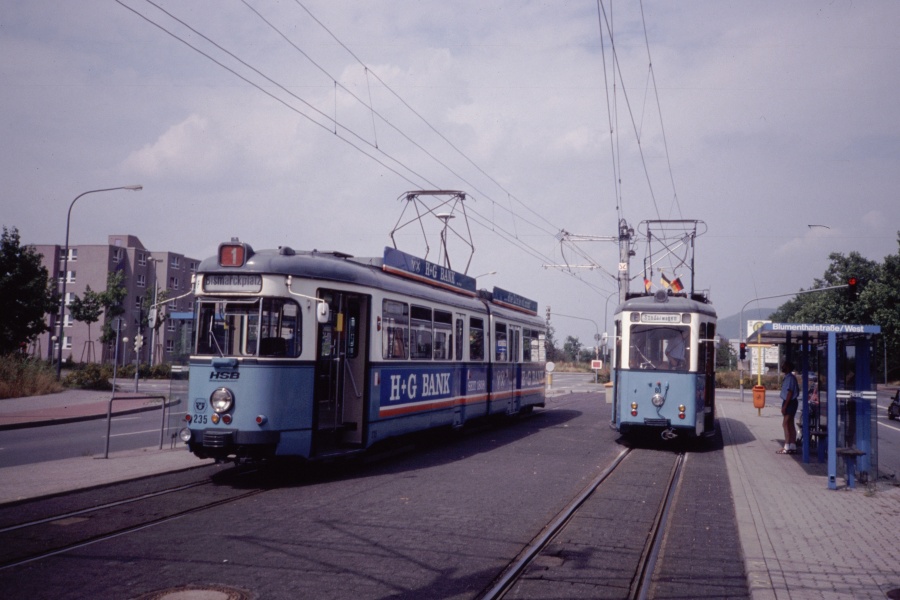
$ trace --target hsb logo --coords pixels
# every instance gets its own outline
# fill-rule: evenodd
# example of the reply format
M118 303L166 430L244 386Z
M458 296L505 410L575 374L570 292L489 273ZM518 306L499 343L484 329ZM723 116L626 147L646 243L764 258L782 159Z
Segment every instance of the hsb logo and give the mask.
M226 372L214 371L210 373L209 380L235 380L239 379L240 373L238 372Z

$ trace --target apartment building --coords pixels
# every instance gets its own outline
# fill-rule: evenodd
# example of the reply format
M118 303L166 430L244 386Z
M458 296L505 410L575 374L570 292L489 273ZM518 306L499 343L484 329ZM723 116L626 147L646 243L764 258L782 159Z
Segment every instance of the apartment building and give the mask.
M143 347L137 352L141 362L156 364L181 360L190 352L193 297L191 293L192 276L200 261L175 252L149 250L134 235L109 235L106 244L70 246L67 266L64 259L65 246L56 245L34 245L50 275L58 281L60 293L65 278L65 309L60 336L59 313L48 317L50 332L42 335L33 346L31 353L56 360L61 343L63 362L70 358L76 362L112 362L117 356L120 364L135 361L134 339L140 333L143 337ZM91 325L73 320L68 308L75 296L82 297L88 286L97 293L106 290L108 272L122 271L127 294L121 305L125 311L121 316L119 347L113 341L103 345L100 341L105 315ZM141 326L149 305L165 300L159 309L166 316L159 327Z

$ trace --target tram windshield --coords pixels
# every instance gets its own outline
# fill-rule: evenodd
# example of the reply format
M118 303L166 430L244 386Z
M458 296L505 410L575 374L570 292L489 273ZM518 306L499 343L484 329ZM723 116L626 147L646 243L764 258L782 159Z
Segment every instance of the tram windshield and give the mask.
M690 366L690 327L684 326L633 325L630 332L629 365L630 369L657 369L683 371L688 371Z
M256 298L244 300L201 300L198 304L198 329L196 353L200 355L227 356L295 357L300 355L300 333L301 319L299 307L293 300L281 298Z

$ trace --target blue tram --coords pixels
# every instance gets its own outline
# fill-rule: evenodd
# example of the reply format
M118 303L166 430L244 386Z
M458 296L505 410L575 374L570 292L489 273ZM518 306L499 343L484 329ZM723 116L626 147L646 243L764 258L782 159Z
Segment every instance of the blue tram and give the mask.
M617 308L615 316L615 345L612 375L612 425L624 435L645 431L658 431L663 438L711 436L714 431L715 409L715 352L716 312L704 295L677 293L659 289L655 294L630 297Z
M180 437L198 457L245 460L291 457L312 460L360 452L387 438L442 426L459 427L473 418L522 413L545 404L544 322L537 317L537 303L499 288L476 291L475 279L386 247L383 258L360 259L336 252L299 252L287 247L256 252L247 244L236 241L220 245L218 255L202 262L194 279L196 343L190 360L189 407Z

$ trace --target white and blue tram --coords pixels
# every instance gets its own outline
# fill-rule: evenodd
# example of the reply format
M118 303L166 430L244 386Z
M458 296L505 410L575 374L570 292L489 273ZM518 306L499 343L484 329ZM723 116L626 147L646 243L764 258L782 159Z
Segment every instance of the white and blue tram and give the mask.
M360 452L387 438L442 426L459 427L473 418L529 412L545 402L544 322L537 317L537 303L501 289L476 291L475 279L387 247L383 258L359 259L337 252L299 252L286 247L255 252L249 245L235 241L220 245L218 256L202 261L195 278L195 346L191 355L187 423L179 436L198 457L245 460L291 457L311 460Z
M615 316L615 345L612 375L612 425L625 436L643 431L658 431L664 438L711 436L714 432L715 408L715 352L716 312L704 295L675 294L662 289L655 294L630 297L617 308Z

